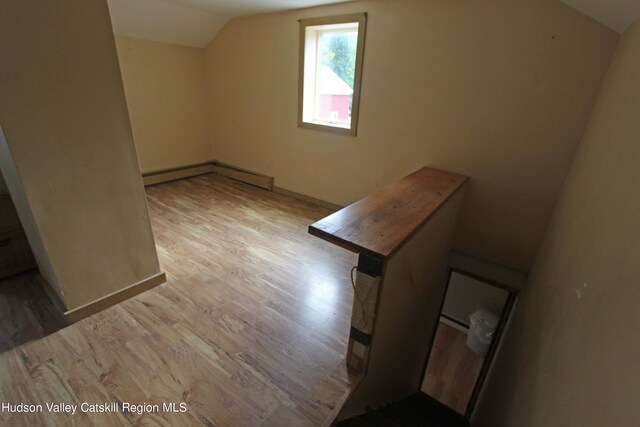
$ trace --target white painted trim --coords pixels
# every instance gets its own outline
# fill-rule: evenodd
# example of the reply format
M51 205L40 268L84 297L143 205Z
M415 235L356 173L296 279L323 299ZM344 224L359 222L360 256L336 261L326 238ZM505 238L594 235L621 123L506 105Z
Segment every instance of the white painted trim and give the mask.
M440 322L456 329L462 332L466 335L468 335L469 329L469 328L463 326L455 322L450 320L443 316L440 317Z

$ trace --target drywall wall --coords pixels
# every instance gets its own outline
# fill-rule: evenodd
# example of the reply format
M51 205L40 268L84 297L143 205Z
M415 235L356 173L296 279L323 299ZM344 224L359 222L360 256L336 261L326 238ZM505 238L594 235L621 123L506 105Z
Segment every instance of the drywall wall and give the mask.
M425 165L471 176L455 239L455 249L515 269L528 270L546 228L561 185L588 118L619 35L558 1L541 0L433 1L397 0L392 2L373 0L230 20L206 48L206 67L210 86L212 155L218 160L275 177L275 185L344 206ZM358 136L350 137L297 127L298 83L298 18L368 12Z
M203 49L144 40L128 37L116 36L116 44L135 143L142 172L151 172L211 161L211 148L208 135L204 62Z
M9 194L7 186L2 175L0 173L0 195L4 195Z
M640 42L640 20L636 22L622 37L585 135L565 184L539 256L532 271L529 285L522 294L479 409L474 426L564 426L568 427L625 426L637 425L640 388L638 362L640 358L638 308L640 301L640 173Z
M66 309L72 309L159 273L159 267L147 211L144 191L133 140L106 1L62 0L51 2L25 0L18 2L0 2L0 121L16 171L53 269Z
M8 145L2 129L0 127L0 178L5 186L8 194L11 186L10 196L19 215L20 221L39 269L40 274L44 278L51 289L59 297L55 304L59 303L62 298L62 294L58 284L58 280L53 268L29 203L20 179Z

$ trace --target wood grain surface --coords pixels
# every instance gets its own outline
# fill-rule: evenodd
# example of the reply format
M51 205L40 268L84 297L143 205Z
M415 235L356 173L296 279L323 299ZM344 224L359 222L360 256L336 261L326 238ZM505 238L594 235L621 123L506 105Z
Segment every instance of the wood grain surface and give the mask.
M309 229L309 233L354 252L367 252L381 258L389 258L426 222L437 212L440 207L464 185L469 177L426 167L384 187L372 194L311 225Z
M38 339L50 334L67 325L60 313L56 308L43 289L42 279L36 269L22 274L1 280L0 281L0 353L30 341Z
M147 193L153 229L163 270L170 280L166 283L43 338L6 351L0 355L0 402L25 403L65 402L70 404L116 402L146 403L185 402L188 408L187 413L155 412L141 414L121 412L97 414L17 413L0 412L0 425L116 425L299 426L328 424L355 380L347 374L345 361L352 297L349 274L355 255L306 234L307 225L331 213L325 209L210 175L149 187Z
M465 192L459 191L387 261L382 275L371 342L367 372L358 388L345 407L342 415L362 413L369 407L375 408L402 399L418 390L422 381L424 365L434 338L447 283L447 261L450 251L458 213Z
M466 344L467 335L452 327L443 323L439 323L432 351L428 363L427 370L422 387L422 391L461 414L465 414L468 403L484 361L484 358L474 353Z

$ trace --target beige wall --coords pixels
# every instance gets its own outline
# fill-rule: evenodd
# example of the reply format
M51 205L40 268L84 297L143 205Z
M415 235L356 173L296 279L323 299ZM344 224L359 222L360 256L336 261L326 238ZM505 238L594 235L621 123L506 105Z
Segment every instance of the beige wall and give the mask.
M118 62L106 1L64 0L53 2L23 0L18 2L0 2L0 120L12 159L67 308L71 309L158 273L159 267L147 212L145 196L135 151Z
M11 189L11 199L19 215L20 221L28 240L30 248L36 261L40 273L55 293L60 296L60 302L62 299L62 295L55 272L47 251L21 180L3 131L0 127L0 168L7 192Z
M517 269L528 270L550 217L559 189L586 123L618 35L557 1L540 0L436 1L398 0L391 1L368 1L230 20L207 47L206 64L210 84L212 155L218 160L274 176L278 186L339 204L349 204L385 184L427 165L472 176L457 232L455 249ZM358 136L356 138L297 128L298 18L363 11L369 14L366 39Z
M150 41L116 35L116 43L133 133L142 172L150 172L205 162L211 160L211 148L208 135L204 62L203 49Z
M640 166L640 20L623 35L588 127L564 187L527 289L520 299L513 321L479 411L477 426L547 426L586 427L638 425L639 416L637 406L640 399L640 357L638 309L640 298Z

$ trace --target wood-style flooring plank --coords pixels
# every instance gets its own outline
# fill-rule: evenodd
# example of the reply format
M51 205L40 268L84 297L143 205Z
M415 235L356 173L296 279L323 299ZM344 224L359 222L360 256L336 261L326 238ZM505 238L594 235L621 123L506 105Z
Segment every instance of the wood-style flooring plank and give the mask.
M213 175L208 175L147 188L148 204L161 266L168 276L168 282L61 330L17 347L0 354L0 401L34 403L54 401L76 404L82 403L128 402L138 404L187 403L187 412L75 414L0 414L0 422L15 425L182 425L231 426L286 425L309 426L327 424L355 380L346 373L345 361L352 297L349 273L356 256L307 234L307 226L330 213L325 209Z
M422 391L461 414L464 414L483 363L484 358L474 353L466 344L467 335L452 327L443 323L439 323L437 328L436 335L427 366L427 370L422 387Z

